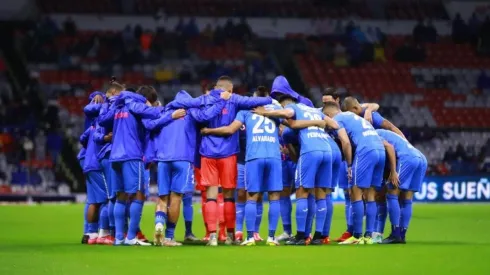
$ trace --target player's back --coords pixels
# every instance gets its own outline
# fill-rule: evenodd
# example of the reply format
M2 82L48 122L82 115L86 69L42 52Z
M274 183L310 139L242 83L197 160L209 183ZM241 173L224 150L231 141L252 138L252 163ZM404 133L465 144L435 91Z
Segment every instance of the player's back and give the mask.
M118 105L114 115L113 130L113 144L110 159L113 161L142 160L144 152L144 145L146 132L141 122L142 121L130 112L130 105L139 103L144 104L146 101L145 97L132 93L123 94L124 92L121 95L121 100L117 103Z
M259 158L270 158L281 159L279 139L279 120L275 119L270 119L260 115L254 114L249 111L240 111L237 115L236 119L241 121L245 124L246 138L246 161L247 161ZM265 106L266 109L271 110L282 109L274 104L270 104Z
M376 130L378 134L395 148L396 153L398 157L404 156L408 156L421 157L420 154L421 155L420 151L418 150L408 142L408 141L397 134L391 131L382 129L377 129L379 130Z
M342 129L344 127L348 135L355 148L356 153L362 152L366 152L372 150L385 150L381 139L376 131L370 123L366 119L362 118L351 112L344 112L337 114L334 118Z
M322 151L331 152L331 150L328 139L330 138L328 134L322 128L313 126L306 128L299 130L300 154L302 154L314 151ZM323 120L325 115L318 110L318 109L307 106L301 103L296 104L290 104L285 107L290 108L294 110L295 114L293 119L298 120Z
M197 130L197 124L190 114L188 114L179 119L173 120L160 130L162 131L158 135L158 142L156 145L157 159L161 161L185 161L194 162Z

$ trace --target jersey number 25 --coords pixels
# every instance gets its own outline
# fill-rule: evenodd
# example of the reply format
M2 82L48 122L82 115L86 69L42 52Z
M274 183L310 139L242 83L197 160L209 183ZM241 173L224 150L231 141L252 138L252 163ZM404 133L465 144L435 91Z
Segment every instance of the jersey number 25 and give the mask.
M276 125L273 121L266 117L255 114L253 114L252 119L255 120L259 119L258 120L255 124L253 128L253 134L263 134L265 129L265 132L270 134L274 133L276 129Z

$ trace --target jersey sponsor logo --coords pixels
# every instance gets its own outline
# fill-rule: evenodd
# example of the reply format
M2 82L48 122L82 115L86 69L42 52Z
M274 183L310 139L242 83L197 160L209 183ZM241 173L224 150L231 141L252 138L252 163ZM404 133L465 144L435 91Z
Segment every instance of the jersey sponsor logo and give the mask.
M222 111L223 116L224 115L229 113L228 112L227 108L223 108Z
M120 113L116 113L114 116L114 119L120 119L127 118L129 117L129 113L127 112L118 112Z

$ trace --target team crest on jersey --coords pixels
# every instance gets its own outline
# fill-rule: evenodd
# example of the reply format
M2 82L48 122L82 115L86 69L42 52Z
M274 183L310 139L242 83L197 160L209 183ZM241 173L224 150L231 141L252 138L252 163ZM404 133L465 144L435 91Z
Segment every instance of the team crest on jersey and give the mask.
M228 112L227 108L223 108L222 111L223 116L224 115L229 113Z

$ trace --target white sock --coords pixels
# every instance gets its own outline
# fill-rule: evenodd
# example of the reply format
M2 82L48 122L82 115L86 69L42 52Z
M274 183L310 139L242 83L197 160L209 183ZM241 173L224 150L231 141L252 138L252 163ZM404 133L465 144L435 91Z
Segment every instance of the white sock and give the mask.
M89 239L95 239L99 236L98 235L97 233L89 233L87 234L89 237Z
M103 229L99 229L99 231L98 236L101 237L105 237L109 235L110 235L110 231L108 230Z

